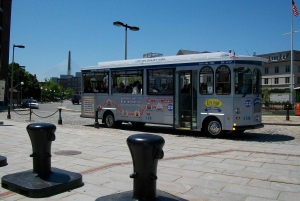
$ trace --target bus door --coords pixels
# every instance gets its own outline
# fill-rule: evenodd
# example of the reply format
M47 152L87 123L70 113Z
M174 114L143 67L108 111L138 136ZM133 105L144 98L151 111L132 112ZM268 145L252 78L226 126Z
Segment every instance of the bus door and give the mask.
M187 70L182 71L176 71L175 82L175 95L174 102L175 106L174 115L175 118L174 123L174 127L178 129L189 130L197 130L197 71Z

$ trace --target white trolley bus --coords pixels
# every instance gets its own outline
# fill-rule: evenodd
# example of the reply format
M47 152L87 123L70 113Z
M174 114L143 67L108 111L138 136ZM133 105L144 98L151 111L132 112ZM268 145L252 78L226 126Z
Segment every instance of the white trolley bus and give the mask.
M81 68L82 76L82 94L81 117L95 118L96 110L99 118L108 128L117 128L124 122L131 122L133 126L142 126L147 123L171 125L177 129L196 131L201 131L213 137L220 137L227 131L242 132L248 129L254 129L263 127L261 115L262 98L261 91L261 69L264 58L249 56L238 56L225 52L217 52L213 53L207 53L176 56L137 59L107 62L99 62L97 66Z

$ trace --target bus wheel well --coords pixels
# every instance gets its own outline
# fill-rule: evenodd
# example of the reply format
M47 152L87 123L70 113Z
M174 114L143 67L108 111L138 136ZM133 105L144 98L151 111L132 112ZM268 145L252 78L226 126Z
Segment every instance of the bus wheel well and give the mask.
M109 111L105 111L105 113L103 115L102 121L106 126L106 127L110 128L114 128L119 127L117 126L121 124L119 124L115 121L115 117L113 113L114 112L107 110Z
M212 116L208 116L203 122L202 127L202 131L207 135L214 138L218 138L222 137L225 133L226 132L222 129L222 125L220 121L217 117Z

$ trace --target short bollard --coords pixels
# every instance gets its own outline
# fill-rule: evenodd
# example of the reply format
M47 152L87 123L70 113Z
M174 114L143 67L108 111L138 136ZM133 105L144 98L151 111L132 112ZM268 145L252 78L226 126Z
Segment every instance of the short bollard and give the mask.
M29 135L32 145L32 154L29 156L33 158L33 170L30 170L12 174L7 175L2 177L1 181L2 187L28 197L37 198L46 197L51 195L56 194L75 188L82 186L82 176L79 174L56 168L51 168L51 143L55 140L55 136L56 126L50 123L41 123L35 123L27 125L27 131Z
M5 157L0 155L0 167L6 166L7 164L7 158Z
M9 104L8 109L7 119L11 119L10 109L10 105Z
M286 120L290 120L289 113L290 106L288 105L286 105L287 112L286 116Z
M95 119L94 128L99 128L98 115L98 110L96 110L95 113Z
M62 125L62 123L61 110L63 109L59 108L59 115L58 124L61 125Z
M130 150L131 155L134 162L133 165L134 172L130 176L130 178L133 178L133 199L156 199L156 189L157 171L157 167L158 159L163 159L164 153L162 149L165 143L164 139L160 136L148 134L136 134L138 135L133 135L127 138L127 144Z
M39 174L39 175L43 174L47 174L51 172L51 147L52 141L56 140L55 139L55 136L56 126L52 124L46 123L40 123L36 124L31 124L27 126L27 131L31 140L33 153L29 156L33 158L33 172Z
M187 201L181 198L159 190L156 190L157 170L158 159L162 159L164 157L164 153L162 149L166 141L161 137L156 135L148 134L137 134L127 137L127 143L132 157L133 163L133 173L129 177L134 179L133 184L133 191L128 191L110 195L98 198L96 201L105 201L109 200L118 201L183 201Z
M7 158L5 157L0 155L0 167L6 166L7 164ZM0 126L4 124L2 123L4 122L0 121Z

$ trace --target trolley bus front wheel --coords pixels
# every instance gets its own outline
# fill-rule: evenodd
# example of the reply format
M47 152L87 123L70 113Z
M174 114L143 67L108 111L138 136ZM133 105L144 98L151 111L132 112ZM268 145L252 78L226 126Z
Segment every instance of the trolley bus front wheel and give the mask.
M117 128L121 126L122 122L118 121L115 121L115 120L114 116L112 112L109 112L105 114L104 122L106 126L106 127L111 128Z
M222 137L225 133L226 132L222 130L222 126L220 122L217 118L210 118L206 120L204 126L204 133L209 136L214 138L218 138Z

